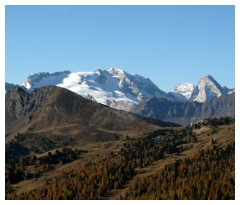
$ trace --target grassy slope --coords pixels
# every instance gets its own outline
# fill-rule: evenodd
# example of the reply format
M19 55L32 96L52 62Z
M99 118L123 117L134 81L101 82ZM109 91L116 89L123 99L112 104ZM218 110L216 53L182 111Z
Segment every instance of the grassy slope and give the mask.
M235 123L230 125L219 126L217 133L211 134L212 127L208 126L204 126L199 129L194 129L193 133L194 132L197 137L197 142L182 145L184 149L180 156L172 155L165 159L156 161L152 164L146 167L141 169L142 170L137 169L137 174L121 189L116 190L112 190L104 199L118 199L125 194L131 184L136 180L155 173L158 170L162 168L167 164L174 163L176 159L182 159L193 156L197 152L202 149L206 150L213 147L212 140L213 138L216 143L215 146L226 148L225 147L229 144L233 143L235 140ZM80 166L84 163L88 161L96 161L100 159L104 156L112 151L116 151L120 150L123 145L126 141L124 140L120 140L118 141L104 142L88 144L83 144L76 147L87 152L88 153L83 154L80 159L65 165L59 165L53 170L49 172L45 173L40 177L38 181L26 180L14 185L13 186L17 193L27 192L28 191L45 186L45 179L60 175L64 171L75 169ZM45 156L48 153L43 153L37 157Z

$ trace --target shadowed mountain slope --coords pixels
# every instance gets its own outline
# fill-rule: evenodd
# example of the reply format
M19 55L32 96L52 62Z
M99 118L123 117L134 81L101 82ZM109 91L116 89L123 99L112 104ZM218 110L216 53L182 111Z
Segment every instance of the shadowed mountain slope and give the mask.
M176 102L170 101L166 99L160 98L161 99L153 98L144 102L144 101L139 104L132 112L146 117L155 119L160 120L169 121L180 124L184 125L188 125L192 122L197 122L205 118L213 117L224 116L228 115L233 116L235 115L235 93L230 94L226 94L219 97L203 103L195 102Z
M124 111L117 110L92 101L84 98L66 89L53 86L49 86L36 89L30 94L19 88L15 88L6 93L5 99L6 131L6 140L11 139L18 134L35 135L45 136L51 139L62 137L63 138L69 137L73 142L86 141L100 141L115 140L127 135L134 137L147 133L160 128L161 124L163 126L171 125L166 123L150 121ZM144 133L140 131L144 129Z

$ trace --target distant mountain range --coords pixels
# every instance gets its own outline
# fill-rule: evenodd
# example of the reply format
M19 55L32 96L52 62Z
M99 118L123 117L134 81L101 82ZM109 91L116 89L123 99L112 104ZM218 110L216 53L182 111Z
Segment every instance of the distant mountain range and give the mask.
M235 116L235 94L233 93L231 94L226 94L203 103L195 102L196 101L188 102L182 102L170 101L166 99L160 98L162 99L154 98L147 101L143 101L136 107L131 111L145 117L156 119L158 120L169 121L174 122L183 125L187 125L191 123L195 123L205 118L223 116Z
M73 72L67 71L52 73L39 73L31 75L19 86L25 88L28 92L32 92L34 89L49 85L54 85L68 89L84 97L115 108L129 111L142 101L150 99L154 97L159 98L163 98L174 101L189 101L204 102L221 96L225 94L234 92L234 89L230 89L226 87L222 87L212 76L208 75L200 79L197 86L190 83L184 83L175 87L171 92L167 93L159 89L150 79L137 75L133 75L119 69L111 68L107 70L98 69L94 72ZM15 85L13 84L6 83L6 92Z
M94 72L73 72L67 71L52 73L38 73L30 76L20 85L5 83L5 88L6 92L15 87L20 87L29 93L33 92L35 88L40 88L44 86L52 85L65 88L88 99L117 109L134 112L135 113L147 117L164 120L173 121L177 123L186 124L200 119L205 116L207 117L220 115L219 107L213 106L212 102L222 102L221 114L229 114L234 115L234 108L228 109L228 105L224 108L227 98L232 100L230 105L235 105L235 97L233 102L233 97L235 92L235 88L222 87L212 76L208 75L200 79L197 86L190 83L184 83L175 87L171 92L167 93L158 88L150 79L137 75L133 75L119 69L111 68L107 70L98 69ZM204 110L207 105L207 110L211 109L216 111L206 112ZM191 114L185 109L192 110ZM180 115L185 120L180 120ZM198 109L198 111L193 111L194 109ZM179 116L175 116L177 112ZM178 111L182 108L181 112Z

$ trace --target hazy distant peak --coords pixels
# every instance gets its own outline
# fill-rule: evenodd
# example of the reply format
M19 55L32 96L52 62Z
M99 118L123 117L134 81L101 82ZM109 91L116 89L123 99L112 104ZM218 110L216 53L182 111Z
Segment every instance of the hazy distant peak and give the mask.
M192 83L182 83L178 85L174 87L174 88L170 93L170 95L174 97L177 101L187 101L191 100L195 87Z
M178 91L182 92L186 92L191 91L192 92L194 88L194 85L191 83L183 83L181 84L180 84L174 87L175 88L171 91L176 92L180 92Z
M203 77L198 81L198 85L203 84L209 85L212 84L213 86L213 84L218 87L221 87L217 81L210 75L208 75Z

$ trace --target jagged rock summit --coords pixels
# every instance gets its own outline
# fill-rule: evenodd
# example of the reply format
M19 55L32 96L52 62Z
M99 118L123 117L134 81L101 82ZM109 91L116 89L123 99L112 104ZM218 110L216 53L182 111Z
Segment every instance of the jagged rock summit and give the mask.
M233 89L229 89L226 87L222 87L211 75L207 75L199 80L197 86L192 85L194 84L188 83L184 83L177 86L169 94L173 96L173 98L177 101L194 101L202 103L219 97L225 94L234 92L234 90Z

